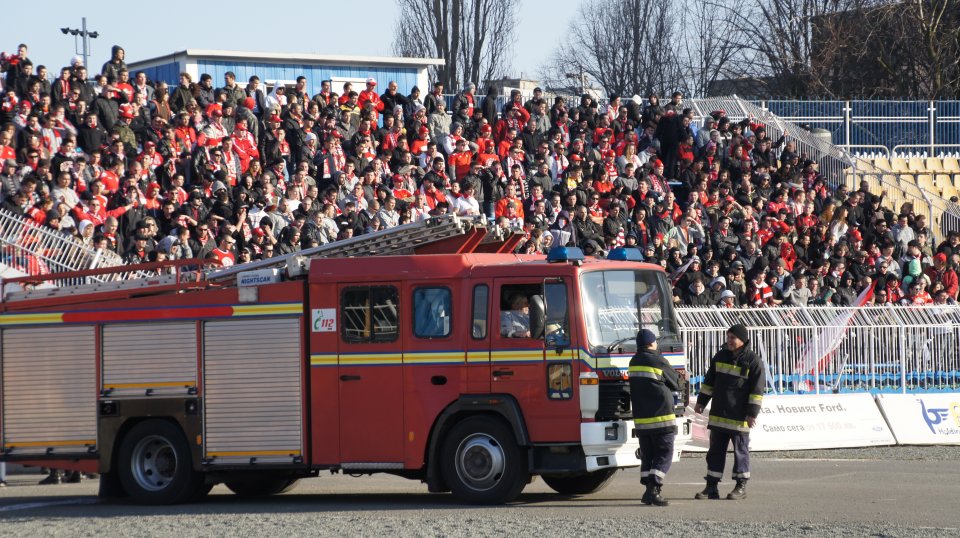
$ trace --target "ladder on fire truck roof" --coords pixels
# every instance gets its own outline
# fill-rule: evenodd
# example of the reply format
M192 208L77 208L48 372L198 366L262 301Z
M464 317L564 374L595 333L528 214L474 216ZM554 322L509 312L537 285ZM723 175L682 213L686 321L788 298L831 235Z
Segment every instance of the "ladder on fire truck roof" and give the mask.
M524 235L513 231L504 231L494 227L493 233L488 233L485 218L472 219L444 215L276 257L227 267L205 270L195 268L201 260L179 260L148 264L72 272L69 276L80 281L91 276L102 277L88 283L61 287L35 288L29 287L50 279L51 275L3 279L2 304L35 299L57 299L106 292L127 293L134 296L144 292L157 293L226 284L242 272L264 269L287 269L291 275L304 274L310 258L351 257L415 254L487 252L511 252ZM108 275L123 272L130 275L132 270L147 277L111 281ZM7 292L7 286L13 284L26 284L27 288Z
M374 256L412 254L424 251L423 247L452 238L459 238L467 234L472 235L474 231L484 229L485 223L482 218L475 220L458 217L454 215L444 215L330 243L284 255L213 270L205 276L208 281L219 281L232 277L242 272L264 269L281 269L289 267L293 264L302 264L306 260L315 258Z

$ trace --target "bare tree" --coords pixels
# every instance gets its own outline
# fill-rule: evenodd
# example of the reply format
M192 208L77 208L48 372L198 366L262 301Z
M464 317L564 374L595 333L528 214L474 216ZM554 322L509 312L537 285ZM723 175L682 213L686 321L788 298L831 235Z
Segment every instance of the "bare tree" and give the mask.
M582 72L600 84L608 94L626 95L671 92L683 84L675 43L680 34L676 29L675 4L669 0L585 0L581 5L564 38L541 73L547 80L558 81L570 74Z
M909 0L902 4L902 20L906 23L907 31L900 35L911 45L910 50L913 54L913 61L918 65L917 92L919 97L930 98L960 98L960 0Z
M478 84L485 80L504 76L511 66L510 58L514 37L519 3L508 0L396 0L401 14L396 24L393 49L397 55L408 57L435 57L444 59L446 64L432 73L433 77L450 89L456 89L470 82Z
M679 60L685 83L685 94L704 97L714 83L725 77L735 77L742 75L734 67L742 52L742 48L737 38L740 29L734 19L744 8L745 0L687 0L685 8L681 13L681 27L684 33L683 37L678 43Z

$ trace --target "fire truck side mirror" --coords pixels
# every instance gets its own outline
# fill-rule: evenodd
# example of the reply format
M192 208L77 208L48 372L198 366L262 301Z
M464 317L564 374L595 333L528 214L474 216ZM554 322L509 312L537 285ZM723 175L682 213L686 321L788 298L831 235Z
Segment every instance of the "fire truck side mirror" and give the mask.
M546 318L546 309L542 295L534 295L530 297L529 305L530 307L530 334L531 338L539 339L543 338Z

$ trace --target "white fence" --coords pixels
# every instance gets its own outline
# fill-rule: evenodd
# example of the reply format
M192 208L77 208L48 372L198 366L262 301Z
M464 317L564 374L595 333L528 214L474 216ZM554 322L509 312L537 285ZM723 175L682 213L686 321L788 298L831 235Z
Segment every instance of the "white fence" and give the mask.
M768 388L777 393L869 392L922 392L960 389L960 306L877 306L841 308L829 307L738 309L700 308L678 308L678 316L689 364L693 392L697 392L711 357L724 345L726 328L741 322L750 329L751 348L759 354L767 366Z

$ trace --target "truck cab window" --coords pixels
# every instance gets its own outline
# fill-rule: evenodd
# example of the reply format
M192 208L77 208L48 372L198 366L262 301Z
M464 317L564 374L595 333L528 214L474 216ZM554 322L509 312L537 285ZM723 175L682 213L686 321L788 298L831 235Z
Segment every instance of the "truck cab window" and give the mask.
M373 342L389 342L397 340L399 323L398 293L395 287L389 286L379 287L353 287L345 289L341 296L342 339L346 342L354 343Z
M488 286L482 284L474 287L473 293L472 332L473 339L485 339L487 336L487 317L489 296L489 290Z
M570 345L569 333L570 335L567 298L567 286L562 282L547 282L544 286L544 294L546 306L545 335L545 342L547 347L554 348L566 347Z
M451 291L447 288L419 288L415 290L413 296L414 318L414 335L419 338L441 338L449 336L451 332L451 320L452 302Z

